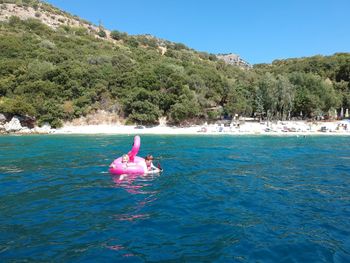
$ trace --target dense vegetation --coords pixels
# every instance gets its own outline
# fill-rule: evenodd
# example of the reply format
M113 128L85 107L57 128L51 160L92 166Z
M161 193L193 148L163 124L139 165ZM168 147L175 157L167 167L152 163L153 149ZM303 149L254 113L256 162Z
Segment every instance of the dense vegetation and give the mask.
M350 54L337 54L328 57L320 56L306 58L275 61L271 64L255 65L253 69L248 70L225 64L213 55L189 49L183 44L164 41L148 36L133 36L113 30L111 36L116 42L102 40L105 36L101 28L98 39L84 28L62 26L55 31L35 19L21 20L12 16L8 22L0 22L0 113L18 114L35 116L40 123L48 122L55 127L60 126L64 120L69 120L100 109L113 112L132 123L155 124L161 116L166 116L171 123L178 124L215 120L224 117L230 117L236 114L247 116L257 116L282 119L301 116L308 118L327 115L342 107L350 109ZM162 56L160 46L166 50ZM37 1L22 1L33 4Z

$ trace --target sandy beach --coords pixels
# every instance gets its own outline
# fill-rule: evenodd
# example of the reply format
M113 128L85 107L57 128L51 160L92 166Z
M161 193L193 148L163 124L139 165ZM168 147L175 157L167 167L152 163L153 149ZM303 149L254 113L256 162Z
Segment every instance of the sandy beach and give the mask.
M225 126L222 124L209 124L186 127L157 126L153 127L104 124L94 125L80 125L76 126L72 125L66 125L59 129L54 130L50 133L61 134L143 134L176 135L220 135L224 134L231 135L276 135L280 136L301 135L350 135L350 120L342 120L344 121L322 122L288 121L281 121L272 123L247 122L236 125Z

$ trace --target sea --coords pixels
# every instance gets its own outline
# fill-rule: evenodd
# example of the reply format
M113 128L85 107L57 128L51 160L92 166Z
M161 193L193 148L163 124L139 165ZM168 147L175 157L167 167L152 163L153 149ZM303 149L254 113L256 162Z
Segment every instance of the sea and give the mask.
M201 136L179 135L141 135L140 157L151 154L155 157L154 164L163 167L162 174L120 177L109 174L108 167L113 160L130 150L134 139L132 135L32 135L21 136L9 135L0 137L0 262L350 262L350 137L334 136L259 136L205 135Z

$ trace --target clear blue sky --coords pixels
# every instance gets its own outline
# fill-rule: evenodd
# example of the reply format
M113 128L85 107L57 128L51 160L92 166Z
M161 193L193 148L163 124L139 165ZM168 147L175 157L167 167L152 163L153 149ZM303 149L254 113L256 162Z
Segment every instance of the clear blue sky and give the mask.
M161 0L47 0L48 3L98 25L100 20L106 29L122 31L131 34L150 34L170 41L182 43L194 49L211 53L236 53L252 64L261 63L269 63L276 59L311 56L316 55L331 55L337 52L350 52L350 0Z

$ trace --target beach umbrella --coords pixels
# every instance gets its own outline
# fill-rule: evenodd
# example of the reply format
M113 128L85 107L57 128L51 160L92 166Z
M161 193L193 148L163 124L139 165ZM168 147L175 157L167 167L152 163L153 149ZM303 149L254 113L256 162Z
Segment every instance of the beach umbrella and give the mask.
M334 117L337 118L337 110L335 108L334 113Z
M346 109L345 114L345 118L349 118L349 109Z
M344 118L344 111L343 107L341 108L340 117L341 119Z

